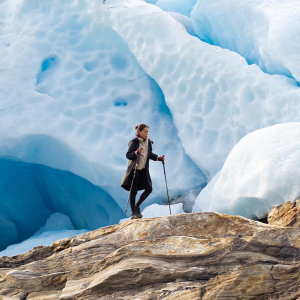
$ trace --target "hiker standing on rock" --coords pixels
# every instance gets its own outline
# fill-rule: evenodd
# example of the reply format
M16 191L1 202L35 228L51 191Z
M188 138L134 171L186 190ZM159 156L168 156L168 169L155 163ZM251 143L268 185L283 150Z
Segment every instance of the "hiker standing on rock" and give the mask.
M152 152L152 141L148 137L149 131L149 127L145 124L140 124L135 127L136 131L136 138L132 139L129 143L128 148L126 155L127 159L129 160L127 170L122 180L121 186L126 190L130 192L129 197L132 214L131 215L131 219L142 218L142 215L140 211L140 206L145 199L149 196L152 191L152 183L149 171L149 159L156 161L164 161L165 159L164 155L160 157ZM144 190L139 199L137 203L135 203L137 192L140 190Z

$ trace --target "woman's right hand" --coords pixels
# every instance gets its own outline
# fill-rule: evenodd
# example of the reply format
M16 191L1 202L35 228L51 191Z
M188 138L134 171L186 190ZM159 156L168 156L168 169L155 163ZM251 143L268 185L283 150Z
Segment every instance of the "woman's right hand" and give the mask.
M137 154L140 154L142 150L142 148L140 146L136 151Z

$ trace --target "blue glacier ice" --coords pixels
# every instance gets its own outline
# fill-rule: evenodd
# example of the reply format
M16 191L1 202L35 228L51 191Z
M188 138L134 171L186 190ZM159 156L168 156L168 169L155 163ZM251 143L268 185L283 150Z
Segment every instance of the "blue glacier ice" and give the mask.
M154 4L158 7L167 12L177 21L183 25L188 33L193 36L197 36L197 35L194 29L194 26L191 19L191 13L194 7L197 2L196 0L143 0L148 3Z
M178 13L188 17L190 17L192 11L194 7L197 2L197 0L159 0L155 2L155 5L165 11L168 11Z
M184 15L174 12L168 12L170 16L174 18L177 22L181 23L185 28L185 29L190 35L198 37L197 36L197 35L195 31L194 32L194 27L191 18L188 17Z
M261 67L261 69L270 74L280 74L293 78L298 82L300 82L300 5L298 0L279 1L277 0L256 0L252 1L242 0L238 1L232 0L226 1L226 6L222 0L198 0L191 14L195 31L201 39L211 44L217 45L239 53L246 59L249 64L255 63Z
M92 184L91 182L68 171L64 171L47 167L45 165L26 163L9 159L0 159L0 176L1 180L0 185L1 198L0 205L1 217L0 246L2 249L12 243L19 243L35 234L45 224L47 220L53 213L58 212L67 216L71 221L74 229L83 229L92 230L104 226L117 223L124 215L124 212L112 197L100 187ZM66 226L66 229L71 229Z
M276 9L267 9L275 0L256 1L251 8L253 13L256 4L261 9L256 21L281 28L280 35L267 35L268 46L253 42L257 38L261 41L265 37L264 26L259 27L261 31L248 32L247 26L240 26L238 36L235 28L226 23L227 11L245 9L243 2L235 3L230 1L221 9L217 1L206 2L202 1L130 0L79 0L57 1L7 0L0 2L0 183L1 190L0 211L0 251L13 244L31 243L33 236L42 243L44 236L63 237L71 231L90 230L116 223L125 218L124 211L128 194L119 186L127 164L125 155L128 143L134 136L134 126L141 122L149 124L154 153L166 155L166 168L171 200L175 203L182 202L185 212L191 211L196 197L207 182L216 182L227 156L238 142L248 133L271 125L300 120L300 91L298 82L299 58L294 38L298 36L298 20L292 30L290 21L283 25L289 6L285 4L279 18L275 18ZM150 164L154 190L141 209L160 204L164 209L167 202L162 164L154 162ZM56 213L69 217L73 229L63 225L57 231L40 231ZM218 42L215 32L220 24L228 31L227 45ZM290 0L293 11L292 19L299 17L297 2ZM215 8L216 19L207 21L206 11ZM284 37L284 43L277 49L279 37ZM247 49L247 53L236 49L235 45ZM254 37L245 43L247 35ZM271 50L278 49L275 58ZM224 10L223 18L216 17ZM250 60L248 53L256 53ZM234 212L242 214L242 209Z
M48 246L52 244L56 240L69 237L83 233L89 231L84 229L80 230L76 230L70 220L67 216L60 213L55 213L50 215L46 222L34 235L18 244L14 244L8 247L4 250L0 252L0 256L7 256L16 255L21 253L25 253L31 249L36 246Z
M178 22L154 5L149 5L144 2L126 1L126 6L123 2L118 6L118 10L106 10L102 3L98 3L98 13L107 25L112 27L125 41L141 66L158 83L164 94L166 103L170 110L181 141L186 153L206 175L210 179L220 170L228 154L239 140L248 133L257 129L279 123L299 120L300 101L299 101L300 91L296 81L285 76L265 74L257 65L249 65L243 57L233 52L203 42L187 33ZM144 22L148 25L144 28L139 25Z

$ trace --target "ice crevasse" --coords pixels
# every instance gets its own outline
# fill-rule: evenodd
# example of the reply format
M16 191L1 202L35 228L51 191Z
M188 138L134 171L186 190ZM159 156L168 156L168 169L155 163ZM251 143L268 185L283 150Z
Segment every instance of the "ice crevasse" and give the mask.
M154 152L166 155L169 186L171 197L183 196L190 191L197 191L220 170L228 154L236 143L249 132L274 124L299 120L299 88L294 80L281 76L271 76L265 73L256 65L249 66L243 57L237 54L206 43L188 34L181 24L157 6L138 0L123 1L119 0L95 1L89 0L67 1L44 1L17 0L0 2L1 25L0 29L1 49L0 68L3 75L0 85L0 160L2 177L1 189L2 194L0 224L9 234L5 237L3 247L13 242L24 240L34 234L53 213L59 212L68 216L76 229L91 229L118 222L122 217L128 194L119 187L126 165L125 153L128 141L134 136L133 127L142 121L150 126L150 136L154 141ZM151 163L151 173L155 189L150 201L165 202L165 186L161 164Z

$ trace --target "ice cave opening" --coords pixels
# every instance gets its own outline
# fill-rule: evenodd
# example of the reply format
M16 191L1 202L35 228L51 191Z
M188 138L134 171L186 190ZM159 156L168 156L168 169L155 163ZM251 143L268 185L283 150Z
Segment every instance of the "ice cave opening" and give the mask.
M124 213L119 206L110 195L101 188L93 184L87 180L68 171L64 171L48 167L41 164L34 164L6 158L0 158L0 191L1 195L0 208L0 251L12 244L19 243L33 236L46 222L49 216L58 212L69 217L70 220L75 229L82 229L93 230L97 228L112 224L117 223L120 218L124 217Z

